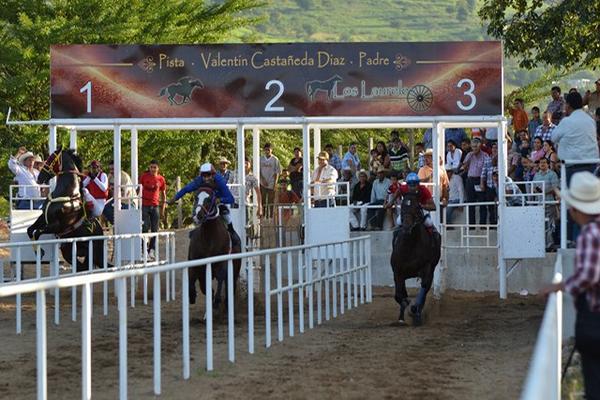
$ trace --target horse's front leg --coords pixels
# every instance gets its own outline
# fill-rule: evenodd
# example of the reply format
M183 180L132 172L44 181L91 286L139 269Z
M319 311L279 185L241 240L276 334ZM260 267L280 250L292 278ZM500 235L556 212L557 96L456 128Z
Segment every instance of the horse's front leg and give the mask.
M44 215L43 214L38 217L34 223L27 228L27 233L29 238L33 240L38 240L41 235L41 234L45 233L45 231L47 227L47 225L45 221Z
M413 323L416 327L422 324L422 313L426 299L428 293L432 285L433 281L433 274L430 274L427 278L422 280L420 289L414 303L411 307L411 313L413 317Z
M398 323L404 324L405 322L404 316L406 308L409 303L405 283L405 279L398 274L394 272L395 288L395 298L396 302L400 305L400 311L398 319Z

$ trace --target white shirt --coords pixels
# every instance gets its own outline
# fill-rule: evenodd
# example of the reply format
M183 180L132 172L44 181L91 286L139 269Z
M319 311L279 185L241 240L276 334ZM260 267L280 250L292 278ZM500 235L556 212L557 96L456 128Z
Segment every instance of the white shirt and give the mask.
M453 174L451 179L449 181L449 201L458 201L459 203L463 203L465 199L464 187L463 182L461 176L457 174Z
M268 189L274 189L275 185L275 174L279 175L281 172L281 166L279 161L277 157L272 155L268 158L265 156L261 156L260 161L260 185Z
M446 157L446 163L452 167L452 169L458 169L460 165L460 161L462 156L462 150L457 148L456 148L454 152L454 153L448 151Z
M37 181L39 171L35 169L31 171L19 163L15 157L11 156L8 162L8 168L15 174L15 178L19 186L35 186L33 187L19 187L18 193L18 197L23 198L33 198L40 197L40 190Z
M314 198L317 200L321 200L334 197L336 192L334 183L338 180L338 174L336 169L332 165L326 164L320 172L318 168L313 172L312 179L314 184L317 184L314 188ZM325 185L323 183L332 183Z
M105 191L108 190L108 179L107 175L103 172L100 172L94 177L93 181L98 187L101 191ZM89 175L84 178L84 179L82 183L83 187L87 188L87 187L92 181L91 177Z
M596 125L594 120L585 112L581 109L573 111L569 116L563 118L557 127L552 131L552 140L558 147L558 157L562 160L576 160L595 159L599 158L598 144L596 137Z

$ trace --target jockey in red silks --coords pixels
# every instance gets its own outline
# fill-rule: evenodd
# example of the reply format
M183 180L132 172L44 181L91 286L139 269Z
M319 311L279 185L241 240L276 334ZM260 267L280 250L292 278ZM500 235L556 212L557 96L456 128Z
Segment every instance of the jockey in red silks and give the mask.
M225 221L232 240L232 246L240 245L241 241L234 229L232 223L229 206L234 204L234 198L226 183L225 179L221 176L216 174L215 168L209 163L203 163L200 168L200 174L192 181L175 194L173 198L167 202L170 206L173 204L187 193L194 192L203 187L211 188L220 202L219 207L219 212ZM198 223L195 214L194 221Z

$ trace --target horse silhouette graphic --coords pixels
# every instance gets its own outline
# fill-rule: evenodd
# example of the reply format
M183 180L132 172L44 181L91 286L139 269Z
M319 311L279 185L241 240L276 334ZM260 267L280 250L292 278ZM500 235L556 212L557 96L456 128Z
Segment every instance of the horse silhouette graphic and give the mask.
M168 100L170 105L182 105L190 101L192 92L197 88L204 88L202 81L198 79L193 79L188 76L181 78L175 83L169 85L161 89L159 96L160 97L168 94ZM176 101L176 96L180 97L182 101L178 102Z
M324 81L318 80L308 81L306 84L306 88L307 94L310 100L313 101L316 94L320 91L327 93L327 98L330 99L333 97L333 93L335 89L338 82L342 81L342 78L337 74Z

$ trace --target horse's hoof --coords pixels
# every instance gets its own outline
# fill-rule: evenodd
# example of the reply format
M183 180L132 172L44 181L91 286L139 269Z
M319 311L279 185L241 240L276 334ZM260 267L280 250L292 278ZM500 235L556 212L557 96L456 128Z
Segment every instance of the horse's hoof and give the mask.
M422 317L421 313L420 313L413 315L413 326L417 327L422 325Z
M398 322L400 325L406 325L406 321L403 319L399 319Z

